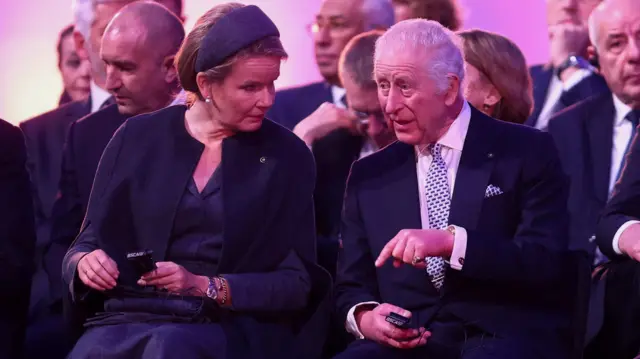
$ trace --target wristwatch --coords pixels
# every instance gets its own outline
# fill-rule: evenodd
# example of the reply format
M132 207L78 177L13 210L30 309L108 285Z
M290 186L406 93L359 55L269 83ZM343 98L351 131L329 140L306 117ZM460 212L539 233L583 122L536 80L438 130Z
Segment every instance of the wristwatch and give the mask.
M570 54L568 58L557 68L557 74L558 78L561 78L562 73L569 68L588 69L592 69L591 64L587 60L582 57L575 54Z
M206 292L206 296L214 300L217 300L218 296L218 291L215 284L213 277L209 277L208 279L209 279L208 287Z

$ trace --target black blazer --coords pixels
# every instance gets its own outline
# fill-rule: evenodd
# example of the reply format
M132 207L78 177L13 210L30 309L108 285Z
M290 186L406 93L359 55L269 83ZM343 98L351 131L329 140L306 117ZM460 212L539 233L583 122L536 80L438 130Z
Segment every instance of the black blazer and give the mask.
M548 130L554 139L565 171L570 180L570 188L568 202L568 206L570 217L570 246L575 249L583 250L594 256L596 244L594 240L597 221L608 200L611 163L611 156L613 145L613 130L616 111L614 106L612 93L606 92L574 105L560 112L551 119Z
M628 221L633 220L640 220L640 141L637 132L627 153L621 177L616 184L611 198L605 208L597 226L596 239L598 245L602 252L611 259L621 259L619 255L614 252L612 244L615 234L622 225Z
M277 332L278 325L271 322L260 323L247 313L277 313L279 320L287 318L306 307L309 299L297 289L312 285L305 282L306 274L294 269L299 261L312 265L316 262L312 193L314 188L315 168L312 156L303 142L281 126L266 120L258 131L238 134L224 140L222 161L225 241L217 273L199 273L208 275L225 274L233 294L234 309L248 326L250 341L262 342ZM154 260L163 260L170 237L176 207L205 147L187 133L184 123L185 106L173 106L163 110L129 119L116 133L105 150L97 171L82 232L67 253L63 265L64 283L75 291L64 299L70 300L67 313L72 320L91 298L77 295L82 287L75 276L77 261L75 254L100 248L117 262L120 273L119 284L134 285L138 277L125 259L126 252L142 248L154 250Z
M317 165L317 180L314 198L319 257L320 264L334 274L335 268L341 212L346 182L351 165L359 156L363 143L363 137L355 136L345 130L337 130L318 140L312 146L312 151ZM324 102L332 103L333 99L330 85L324 81L304 86L284 90L277 92L274 104L268 114L269 118L291 130L301 121L312 113Z
M52 210L51 231L51 242L43 256L44 267L47 273L51 287L52 302L58 302L62 297L62 283L60 273L63 258L67 250L80 231L81 225L86 211L93 182L100 158L105 148L115 132L125 122L126 117L120 113L114 104L72 123L69 127L63 152L61 177L57 197Z
M412 311L414 324L423 325L430 322L438 311L449 312L465 323L473 323L488 332L506 336L530 331L532 335L558 333L568 330L570 310L575 293L566 290L567 279L563 277L567 247L567 181L562 171L555 147L549 135L527 127L494 120L474 108L456 178L455 190L451 202L449 223L466 228L468 240L463 269L459 272L448 267L442 292L438 293L423 270L407 266L396 268L389 262L379 270L374 267L374 262L385 244L402 229L422 228L418 196L424 195L418 189L415 151L413 146L397 142L374 154L354 163L347 186L342 231L343 247L340 256L336 293L338 309L344 321L350 308L359 303L370 301L391 303ZM504 194L486 198L486 190L490 184L500 188Z
M545 103L552 77L556 75L553 67L549 65L535 65L530 68L530 74L532 78L534 102L534 109L531 116L524 124L535 127L536 123ZM556 112L597 94L609 91L607 84L600 75L594 74L584 79L567 91L562 94L560 101L556 109Z
M0 358L20 358L22 350L27 321L27 315L30 292L35 235L34 219L30 189L29 178L26 168L26 151L23 135L19 129L0 119L0 287L3 288L0 298Z

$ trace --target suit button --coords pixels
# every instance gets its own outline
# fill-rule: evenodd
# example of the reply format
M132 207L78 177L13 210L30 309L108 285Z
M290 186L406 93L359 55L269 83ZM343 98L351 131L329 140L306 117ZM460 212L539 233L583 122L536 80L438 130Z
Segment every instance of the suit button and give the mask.
M458 259L458 261L460 265L464 265L464 257L463 259L462 257Z
M266 158L265 157L261 157L260 160L261 163L265 163L266 162Z

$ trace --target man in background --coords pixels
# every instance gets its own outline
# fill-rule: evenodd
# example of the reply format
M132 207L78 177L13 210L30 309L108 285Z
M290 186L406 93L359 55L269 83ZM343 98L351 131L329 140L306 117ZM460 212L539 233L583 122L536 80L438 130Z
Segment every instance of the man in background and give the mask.
M588 61L587 49L589 45L589 38L587 24L590 13L602 0L547 0L547 19L551 58L547 64L532 66L530 70L533 82L534 98L534 110L526 124L543 130L547 129L550 118L559 111L573 104L599 93L607 91L606 84L602 78L595 73L595 68Z
M37 240L35 255L36 270L31 291L29 328L26 343L27 350L33 350L36 357L42 355L38 350L43 350L49 358L63 358L72 344L67 341L62 325L62 309L58 300L54 298L59 291L48 279L52 276L60 276L59 268L48 274L43 266L44 252L51 242L51 219L54 202L58 195L58 187L61 175L62 151L69 125L80 118L113 104L115 100L108 91L106 81L107 76L105 66L100 58L100 45L105 28L114 15L134 0L76 0L73 2L76 50L82 59L88 59L91 67L90 97L83 101L74 101L49 112L24 122L20 125L25 135L28 153L28 167L31 178L36 220ZM182 11L182 0L164 0L175 11Z
M316 224L318 235L318 262L334 276L337 257L340 216L346 180L352 162L358 158L363 150L364 138L357 131L357 117L347 110L345 91L339 77L338 66L340 55L348 42L355 36L365 31L388 28L394 23L393 8L389 0L324 0L311 28L314 40L316 62L324 81L278 92L273 106L268 113L268 117L290 129L306 142L313 152L317 167L317 183L315 193Z

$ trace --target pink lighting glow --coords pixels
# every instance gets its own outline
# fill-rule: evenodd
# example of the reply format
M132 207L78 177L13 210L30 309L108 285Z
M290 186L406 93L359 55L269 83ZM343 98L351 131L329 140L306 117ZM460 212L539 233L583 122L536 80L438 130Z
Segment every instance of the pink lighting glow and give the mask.
M72 21L71 0L0 0L0 79L0 117L15 124L55 107L61 92L61 82L57 68L55 48L59 31ZM482 28L500 33L513 39L522 49L530 64L545 62L548 55L545 16L545 0L460 0L465 9L465 28ZM240 2L260 6L274 21L280 29L285 47L291 57L283 66L281 76L276 85L280 88L311 82L320 78L314 64L312 39L304 28L312 20L321 0L254 0ZM215 0L185 0L185 12L188 18L186 28L190 29L197 18L211 7L225 1Z

